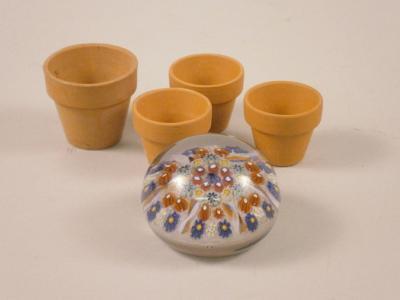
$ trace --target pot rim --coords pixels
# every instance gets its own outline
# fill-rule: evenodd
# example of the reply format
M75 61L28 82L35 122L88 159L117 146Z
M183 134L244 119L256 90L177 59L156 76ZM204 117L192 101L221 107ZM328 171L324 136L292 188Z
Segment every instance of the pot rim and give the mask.
M321 108L322 104L322 96L319 91L312 87L306 84L294 81L277 80L275 81L269 81L258 84L252 87L245 93L244 98L244 102L247 107L257 113L266 117L271 117L279 119L288 119L300 118L311 114L317 111ZM297 114L277 114L269 112L266 112L257 108L251 104L249 98L251 93L258 89L268 86L276 85L277 84L283 84L306 88L312 91L317 96L318 102L315 106L308 110Z
M242 64L237 60L233 57L221 54L215 53L198 53L196 54L192 54L181 57L174 61L171 65L169 69L169 74L171 78L183 85L193 88L215 88L224 87L234 83L241 80L244 76L244 68ZM219 58L231 61L239 67L239 73L232 79L228 81L222 83L205 85L192 83L181 79L177 77L174 71L176 65L184 60L189 59L195 57L211 57L209 56Z
M118 46L110 44L104 43L83 43L79 44L76 44L64 47L50 55L45 61L43 65L43 69L46 75L53 80L60 83L64 85L75 87L100 87L110 85L117 82L121 81L127 78L133 74L137 71L138 64L138 60L135 54L125 48ZM83 48L88 48L90 47L101 47L110 49L122 52L128 55L132 59L133 63L126 73L125 73L110 80L100 82L92 83L82 83L65 80L57 77L49 70L49 62L57 56L61 54L74 49Z
M211 114L212 108L211 103L207 97L200 93L189 89L183 88L158 88L145 92L138 96L136 98L133 102L133 111L135 116L141 119L145 122L158 126L169 127L183 126L184 125L195 123L200 120L204 119L207 115ZM206 111L200 115L192 119L178 122L162 122L153 120L146 117L138 111L137 105L138 101L143 101L143 98L158 93L162 93L168 91L173 91L171 90L179 91L185 93L196 95L204 100L207 106Z

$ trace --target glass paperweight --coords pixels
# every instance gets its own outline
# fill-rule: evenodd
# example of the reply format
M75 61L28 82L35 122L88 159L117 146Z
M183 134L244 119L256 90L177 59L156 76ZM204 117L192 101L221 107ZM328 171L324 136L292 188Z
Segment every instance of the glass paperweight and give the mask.
M223 256L237 254L247 249L263 238L271 229L277 216L280 202L280 195L275 174L273 169L253 147L233 137L219 134L207 134L187 138L178 142L162 154L151 164L145 176L142 197L142 203L148 221L153 231L163 240L173 248L184 253L200 256Z

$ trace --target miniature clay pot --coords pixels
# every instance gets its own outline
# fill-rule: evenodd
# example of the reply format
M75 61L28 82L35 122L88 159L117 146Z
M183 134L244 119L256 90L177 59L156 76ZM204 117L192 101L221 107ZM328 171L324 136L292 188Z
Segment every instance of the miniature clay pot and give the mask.
M174 62L169 69L169 79L171 87L183 87L197 91L205 95L212 102L212 121L211 132L219 133L226 129L228 125L234 105L236 97L240 94L243 88L244 71L240 62L230 57L217 54L196 54L181 58Z
M142 196L142 204L151 229L172 248L185 253L200 256L222 256L238 254L250 248L268 234L276 221L280 204L280 193L273 168L268 164L260 154L247 144L233 137L217 134L207 134L187 138L178 142L161 155L151 165L145 175Z
M191 90L180 88L163 88L147 92L137 97L133 105L133 126L140 136L149 162L152 162L156 156L166 149L170 145L181 139L194 135L203 134L208 132L210 128L212 114L211 109L211 104L205 96L197 92Z
M109 147L119 142L121 137L131 96L136 88L138 59L129 51L120 47L104 44L81 44L64 48L50 56L44 63L44 71L47 90L49 95L55 102L68 141L76 147L86 149L100 149Z
M244 112L246 121L252 128L253 137L257 148L262 152L273 165L278 166L288 166L293 165L301 161L304 156L314 128L320 123L322 111L322 97L318 91L311 87L301 83L286 81L273 81L260 84L253 87L246 93L244 100Z

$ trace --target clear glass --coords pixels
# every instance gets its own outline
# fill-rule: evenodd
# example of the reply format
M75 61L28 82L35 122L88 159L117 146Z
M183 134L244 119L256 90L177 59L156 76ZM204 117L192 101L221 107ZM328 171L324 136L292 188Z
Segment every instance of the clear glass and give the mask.
M233 254L245 249L266 235L272 227L278 212L280 200L280 195L274 170L256 150L249 145L231 136L216 134L208 134L187 138L175 144L157 158L148 169L144 182L142 197L142 203L149 223L154 232L177 250L198 255L212 256Z

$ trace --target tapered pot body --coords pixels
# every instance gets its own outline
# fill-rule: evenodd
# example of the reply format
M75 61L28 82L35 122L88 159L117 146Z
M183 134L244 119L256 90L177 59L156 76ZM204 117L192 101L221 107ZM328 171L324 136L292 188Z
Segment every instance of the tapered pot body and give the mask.
M205 96L197 92L191 90L180 88L164 88L150 91L141 95L135 99L133 106L133 126L140 137L149 162L151 162L170 145L184 138L195 135L207 133L209 131L211 124L212 111L211 104Z
M318 91L311 87L302 83L286 81L274 81L260 84L253 87L246 94L244 100L244 112L246 121L251 127L256 147L260 150L273 165L278 166L288 166L296 164L303 159L313 132L320 122L322 113L322 97Z
M227 127L229 122L236 98L241 92L243 88L244 70L240 62L228 56L217 54L196 54L183 57L174 62L171 66L169 72L170 87L181 87L194 90L201 93L207 97L211 102L213 111L212 118L212 125L210 131L217 133L224 131Z
M137 60L134 54L127 50L117 46L105 44L80 44L61 49L49 57L44 64L44 71L47 91L50 97L54 100L68 141L76 147L86 149L100 149L109 147L119 142L123 130L130 99L136 88L137 78Z

